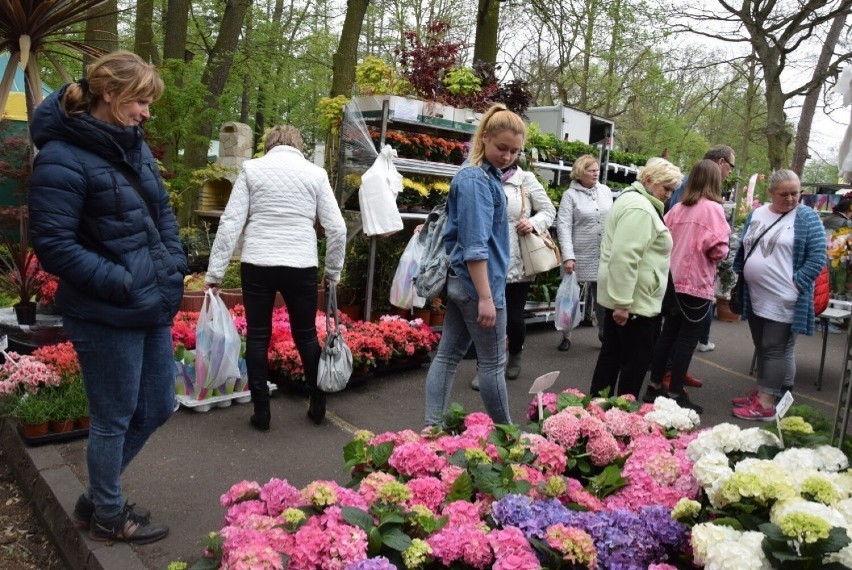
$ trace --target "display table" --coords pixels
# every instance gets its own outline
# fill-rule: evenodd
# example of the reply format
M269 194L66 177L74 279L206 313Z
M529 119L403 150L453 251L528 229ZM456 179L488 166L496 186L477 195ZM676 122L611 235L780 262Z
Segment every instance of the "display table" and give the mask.
M831 301L830 306L816 317L819 321L822 332L822 343L820 363L818 377L816 383L817 390L821 391L827 343L828 329L831 320L839 320L846 319L852 316L851 304L849 302L835 301Z
M24 354L29 354L34 350L42 346L60 343L67 340L63 327L61 314L53 314L37 313L35 325L19 325L12 307L0 308L0 335L7 335L9 344L8 350Z

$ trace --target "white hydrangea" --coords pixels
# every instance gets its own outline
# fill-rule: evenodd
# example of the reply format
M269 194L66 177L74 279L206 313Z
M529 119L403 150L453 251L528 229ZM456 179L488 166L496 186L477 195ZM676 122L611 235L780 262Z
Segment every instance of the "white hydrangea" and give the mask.
M730 476L733 472L729 465L728 459L721 451L711 451L700 457L694 464L693 469L693 475L698 483L705 488L713 486L717 481L725 479Z
M777 501L772 507L770 511L770 522L777 524L780 519L786 515L796 513L803 513L812 515L821 518L834 527L838 527L847 528L847 523L845 517L838 509L819 503L810 501L800 498L792 498Z
M705 492L710 503L715 509L720 509L727 505L729 501L724 495L723 491L726 483L729 477L724 477L719 479L709 488L705 488Z
M803 448L790 448L779 453L773 458L773 462L781 466L786 470L792 472L800 469L815 470L821 470L824 463L821 457L815 449Z
M836 553L833 553L824 558L823 563L828 564L834 562L839 563L845 567L852 568L852 544L845 547Z
M822 469L825 470L835 472L849 468L849 461L845 454L839 449L835 447L827 445L821 445L815 448L815 451L822 461Z
M852 498L847 498L840 501L834 506L838 511L844 518L846 522L845 526L849 529L852 529Z
M700 418L694 410L682 408L672 399L660 396L654 400L654 410L645 415L646 420L657 424L664 428L673 428L682 431L688 431L697 428L700 424Z
M694 562L708 570L767 570L771 567L762 550L761 545L763 538L763 534L758 532L740 532L729 527L715 525L708 523L704 523L693 528L692 541Z
M841 491L842 497L846 498L848 497L852 497L852 471L848 470L832 475L833 479L838 487Z
M759 427L744 429L740 433L740 437L739 450L744 452L753 453L757 452L762 445L768 445L777 447L781 447L781 441L775 434Z
M741 430L738 426L728 423L723 423L715 426L709 430L704 431L694 440L689 445L687 449L687 454L691 461L695 461L707 452L714 451L720 451L726 454L738 449L740 445L740 434Z

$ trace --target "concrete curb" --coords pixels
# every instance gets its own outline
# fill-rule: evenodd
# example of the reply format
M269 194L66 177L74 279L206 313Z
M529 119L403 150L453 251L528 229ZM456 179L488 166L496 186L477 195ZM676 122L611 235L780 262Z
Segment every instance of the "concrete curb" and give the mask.
M63 559L70 568L84 570L145 570L145 566L130 546L124 543L103 543L90 540L86 533L76 528L70 519L76 500L84 490L83 486L55 449L48 445L36 447L27 447L20 438L12 420L3 420L0 426L0 443L7 454L13 472L22 490L33 502L37 512L47 530L49 537L59 551Z

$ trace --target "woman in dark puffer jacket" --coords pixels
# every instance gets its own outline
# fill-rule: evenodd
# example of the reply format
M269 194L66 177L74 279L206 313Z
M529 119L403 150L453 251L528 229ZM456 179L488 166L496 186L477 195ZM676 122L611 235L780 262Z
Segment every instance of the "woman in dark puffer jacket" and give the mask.
M181 299L187 266L174 216L154 158L144 139L141 124L150 117L148 106L160 97L165 86L153 67L131 53L118 51L105 55L88 66L86 79L64 86L37 107L30 126L32 138L39 151L35 159L29 203L32 244L44 268L60 277L57 303L63 311L65 331L77 351L90 408L91 422L87 452L89 486L74 508L75 524L88 529L94 540L149 543L167 536L168 526L151 523L148 510L128 504L121 490L121 474L152 433L172 415L174 400L171 325Z

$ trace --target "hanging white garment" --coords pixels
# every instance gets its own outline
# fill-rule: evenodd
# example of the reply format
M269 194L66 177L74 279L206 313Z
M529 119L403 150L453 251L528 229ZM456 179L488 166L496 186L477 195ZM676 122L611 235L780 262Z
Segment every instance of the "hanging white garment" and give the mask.
M402 176L397 170L392 160L398 154L390 146L384 145L372 166L362 175L359 193L359 201L363 226L363 231L366 236L387 235L403 229L403 223L396 204L396 197L402 190Z

